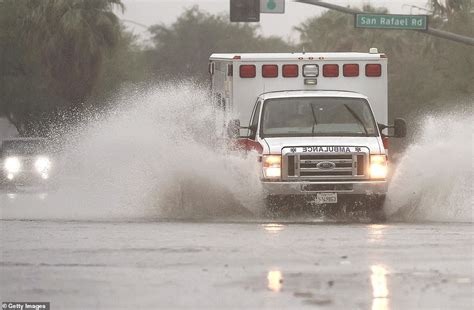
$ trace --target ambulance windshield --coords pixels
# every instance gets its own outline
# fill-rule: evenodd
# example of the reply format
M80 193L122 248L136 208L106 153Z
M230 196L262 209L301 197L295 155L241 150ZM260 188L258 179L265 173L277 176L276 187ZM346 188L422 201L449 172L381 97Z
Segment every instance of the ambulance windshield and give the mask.
M266 100L263 108L261 134L262 138L269 137L315 136L377 136L378 132L374 118L368 103L365 99L355 98L313 97L304 97L300 98L284 98L270 99Z

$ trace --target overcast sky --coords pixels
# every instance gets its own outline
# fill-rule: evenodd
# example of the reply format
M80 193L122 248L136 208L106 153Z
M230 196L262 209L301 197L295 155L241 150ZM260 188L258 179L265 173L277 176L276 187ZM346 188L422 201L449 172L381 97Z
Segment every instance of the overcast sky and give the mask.
M159 23L171 24L182 13L183 9L197 5L203 10L213 13L228 13L229 9L229 0L123 0L126 10L122 17L123 19L133 21L148 26ZM261 33L265 35L277 35L287 38L298 39L293 27L299 24L309 17L321 14L325 10L315 6L294 2L291 0L286 0L286 7L285 14L262 14L260 24ZM427 13L422 10L415 7L426 8L429 0L325 0L328 2L345 6L361 6L364 4L370 4L377 7L381 6L389 9L391 13L416 14L422 14ZM125 24L137 34L144 34L147 30L128 22Z

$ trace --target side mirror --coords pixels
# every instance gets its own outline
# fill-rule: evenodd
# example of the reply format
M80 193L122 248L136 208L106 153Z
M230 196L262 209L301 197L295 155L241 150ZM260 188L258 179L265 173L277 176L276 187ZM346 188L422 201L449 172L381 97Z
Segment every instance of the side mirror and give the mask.
M255 140L257 131L257 125L252 125L247 128L247 130L248 128L250 133L249 137L250 139Z
M387 134L382 134L383 136L388 137L392 137L401 138L405 137L407 133L407 128L405 119L397 118L394 121L394 125L390 125L378 124L379 129L382 133L382 130L389 128L393 128L394 129L394 133L393 135Z
M236 119L232 120L230 120L227 127L227 134L230 139L235 139L239 137L240 135L240 128L241 128L240 124L240 120Z
M397 118L394 120L394 137L401 138L405 137L407 133L407 128L405 119Z

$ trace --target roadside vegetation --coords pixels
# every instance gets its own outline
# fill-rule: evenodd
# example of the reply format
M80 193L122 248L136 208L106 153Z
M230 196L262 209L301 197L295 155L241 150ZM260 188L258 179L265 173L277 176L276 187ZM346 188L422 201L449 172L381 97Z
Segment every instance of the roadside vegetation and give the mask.
M76 123L86 111L104 109L112 101L108 99L124 87L167 80L191 79L204 85L208 82L207 70L208 56L214 52L270 52L307 51L367 51L371 47L376 47L389 56L389 98L392 116L404 117L412 121L418 114L450 109L455 105L464 105L468 109L473 102L464 98L474 98L474 47L433 37L417 32L407 31L354 29L353 17L332 11L304 20L296 29L300 37L300 43L295 44L278 37L263 37L255 25L229 23L227 15L213 15L202 11L197 7L189 8L171 25L158 24L150 27L151 44L144 45L125 28L114 12L126 9L120 0L81 1L77 0L2 0L0 4L0 116L5 116L16 126L21 135L45 135L62 122ZM438 0L431 0L430 26L474 37L474 15L470 0L446 0L442 6ZM388 12L383 8L367 7L365 11Z

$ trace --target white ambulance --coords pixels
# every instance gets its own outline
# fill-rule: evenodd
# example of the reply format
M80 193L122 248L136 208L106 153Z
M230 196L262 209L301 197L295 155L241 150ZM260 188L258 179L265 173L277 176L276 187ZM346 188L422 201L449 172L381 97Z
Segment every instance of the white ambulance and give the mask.
M373 48L368 53L295 53L213 54L210 58L209 69L211 76L212 94L221 108L237 118L228 125L230 134L238 137L240 146L261 152L262 180L268 205L276 206L287 198L301 198L314 204L334 204L348 201L352 205L381 210L387 188L387 162L388 135L381 132L387 128L395 128L392 137L403 137L407 133L404 120L396 118L393 126L388 126L388 88L387 57Z

